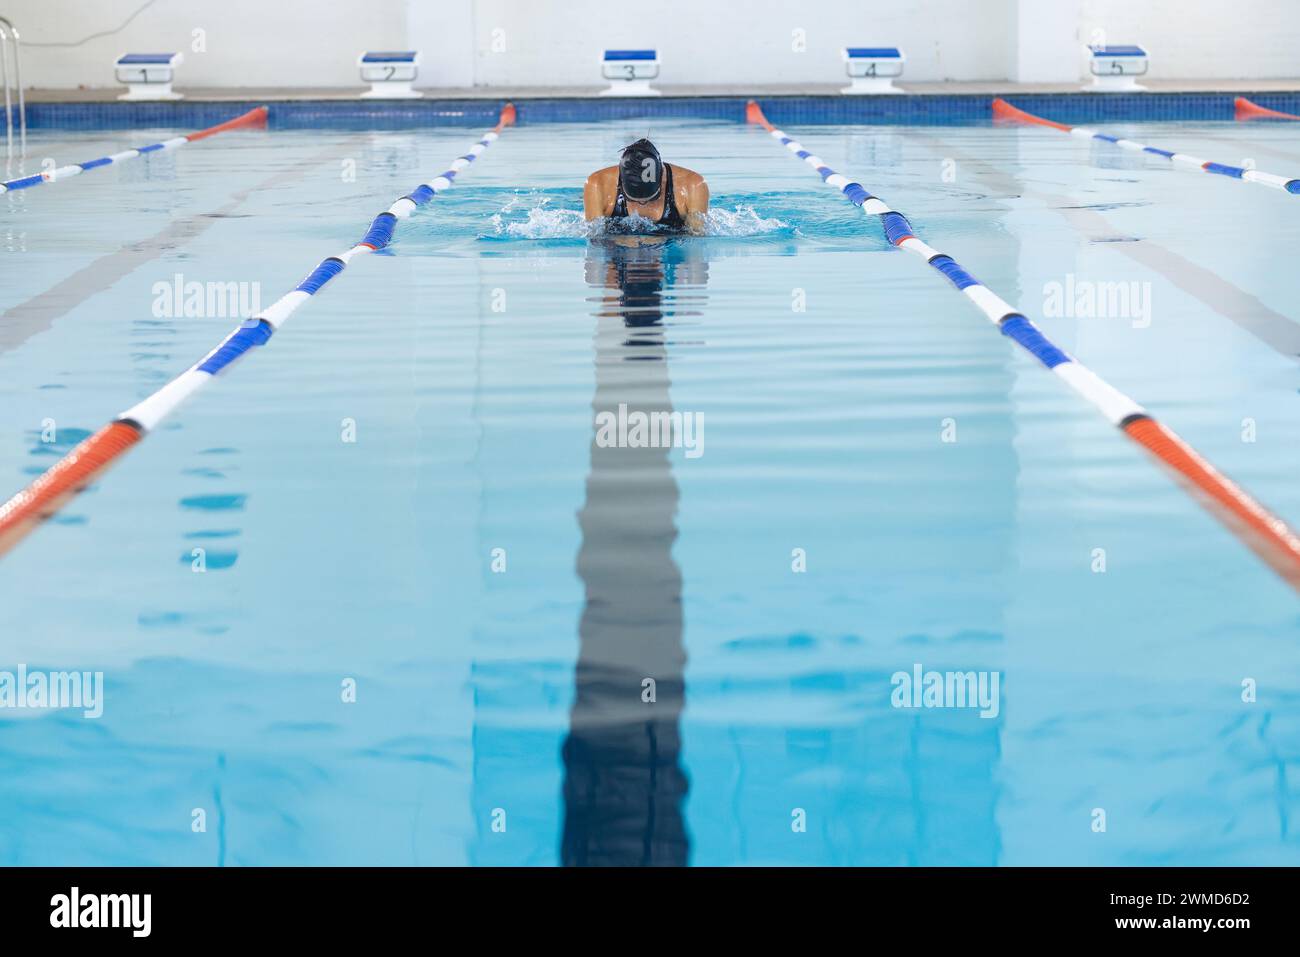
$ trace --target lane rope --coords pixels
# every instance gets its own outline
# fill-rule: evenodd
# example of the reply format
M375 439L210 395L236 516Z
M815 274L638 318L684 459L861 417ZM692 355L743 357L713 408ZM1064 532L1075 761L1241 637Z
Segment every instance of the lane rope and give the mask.
M1296 590L1300 592L1300 537L1283 520L1269 511L1133 400L1109 384L1055 345L1026 317L970 275L956 261L921 241L904 215L892 209L862 186L833 171L824 161L768 121L755 101L747 105L747 121L758 125L819 174L825 182L866 213L878 216L889 243L919 256L965 294L1003 334L1014 341L1100 411L1104 417L1164 465L1184 488Z
M447 170L393 202L389 209L376 216L362 239L343 253L323 259L296 287L260 313L246 321L200 361L147 398L115 417L111 422L76 446L62 459L0 507L0 557L10 550L40 523L49 518L186 401L256 347L264 345L289 317L347 266L352 258L380 250L391 243L398 219L407 218L436 195L450 189L457 175L471 164L497 139L504 128L515 122L515 106L506 103L496 126L450 164Z
M24 189L43 184L65 180L90 170L121 163L142 155L157 152L170 152L183 146L230 130L242 128L265 128L268 111L267 106L259 106L233 119L197 132L76 164L67 165L48 171L0 183L0 193Z
M1255 119L1271 119L1300 120L1300 115L1291 114L1263 107L1256 104L1244 97L1236 97L1234 101L1234 108L1235 120L1244 121Z
M992 104L994 119L998 120L1050 127L1079 138L1100 140L1133 152L1142 152L1163 157L1178 166L1264 185L1293 194L1300 194L1300 178L1287 177L1258 170L1214 162L1190 155L1166 150L1110 135L1084 127L1072 127L1037 116L1013 106L998 97Z

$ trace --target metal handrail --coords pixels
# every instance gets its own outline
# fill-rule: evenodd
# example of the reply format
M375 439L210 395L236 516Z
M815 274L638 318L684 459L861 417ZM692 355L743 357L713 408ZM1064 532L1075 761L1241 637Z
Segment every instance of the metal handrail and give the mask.
M20 149L25 155L26 143L25 97L21 79L20 58L20 35L16 27L6 18L0 15L0 75L3 75L7 152L12 156L13 148L13 103L7 47L12 44L13 76L12 86L16 89L20 134Z

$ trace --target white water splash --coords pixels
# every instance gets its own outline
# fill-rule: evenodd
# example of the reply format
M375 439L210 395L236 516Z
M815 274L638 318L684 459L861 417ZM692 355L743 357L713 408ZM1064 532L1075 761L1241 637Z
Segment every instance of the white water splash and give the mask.
M722 208L711 208L706 215L707 231L709 235L738 237L793 232L792 226L777 218L764 218L750 205L738 205L733 211Z
M506 215L512 211L513 201L491 218L496 235L520 239L532 239L584 238L594 234L593 225L586 222L582 212L578 210L548 207L549 200L544 199L540 204L527 210L527 218L522 221L507 221Z
M632 233L653 233L657 230L652 222L634 214L619 223L619 229L607 229L605 221L587 222L580 210L550 207L550 198L543 198L537 204L526 209L526 219L516 220L511 214L524 205L521 197L513 197L491 220L496 237L533 240L554 239L583 239L607 234ZM795 233L794 228L780 219L762 217L752 206L738 205L735 210L714 207L706 214L706 234L710 236L735 237Z

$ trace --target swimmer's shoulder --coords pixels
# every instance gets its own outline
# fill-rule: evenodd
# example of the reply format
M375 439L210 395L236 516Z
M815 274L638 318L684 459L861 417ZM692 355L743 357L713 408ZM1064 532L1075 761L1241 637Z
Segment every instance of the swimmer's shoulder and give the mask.
M583 191L585 219L590 220L609 215L616 197L618 167L611 166L593 172L586 179Z
M690 169L672 164L668 164L672 172L675 196L682 211L688 215L703 215L707 210L711 199L707 183L702 175ZM703 231L699 223L693 223L692 232Z
M587 184L596 186L605 187L609 185L617 179L618 170L618 166L609 166L595 171L590 174L587 179Z
M671 168L674 179L674 185L691 187L705 182L701 174L688 168L670 163L665 165L667 165Z

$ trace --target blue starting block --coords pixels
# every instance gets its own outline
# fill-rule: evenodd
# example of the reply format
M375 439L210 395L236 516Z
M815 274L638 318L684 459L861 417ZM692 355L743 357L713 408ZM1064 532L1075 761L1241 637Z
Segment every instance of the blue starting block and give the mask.
M652 49L636 50L605 50L601 61L602 77L611 81L611 86L600 92L600 96L635 96L648 97L661 95L660 91L651 88L650 81L659 77L661 63L656 50Z
M361 98L401 99L423 97L422 93L413 89L412 85L417 78L420 55L419 51L366 51L359 57L358 64L362 81L370 84L370 89L360 94Z
M1134 77L1145 75L1149 69L1148 55L1145 49L1136 45L1091 45L1087 47L1089 55L1089 69L1093 80L1085 89L1108 92L1125 92L1140 91L1146 88L1137 83Z
M128 92L118 96L119 100L179 100L183 95L172 91L175 69L183 60L183 54L178 52L168 53L126 53L119 56L114 63L116 81L128 86Z
M848 47L843 50L846 73L851 80L851 85L842 89L840 93L853 95L903 92L893 86L892 80L903 75L905 57L902 51L895 47Z

